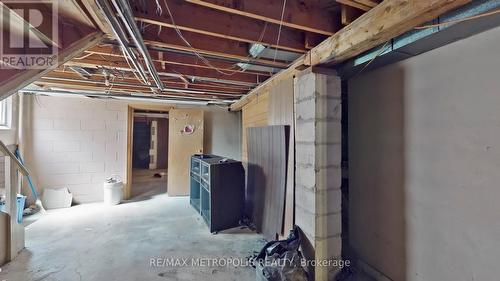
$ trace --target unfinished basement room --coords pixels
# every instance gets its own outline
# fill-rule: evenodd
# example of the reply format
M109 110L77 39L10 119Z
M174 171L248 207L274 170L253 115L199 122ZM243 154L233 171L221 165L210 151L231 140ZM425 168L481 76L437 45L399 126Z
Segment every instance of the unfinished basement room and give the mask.
M0 0L0 281L448 281L500 281L500 89L500 0Z

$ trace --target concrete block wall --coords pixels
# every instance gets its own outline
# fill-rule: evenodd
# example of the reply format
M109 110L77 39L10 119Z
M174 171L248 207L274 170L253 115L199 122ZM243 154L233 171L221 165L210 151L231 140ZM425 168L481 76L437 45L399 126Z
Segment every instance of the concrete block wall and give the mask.
M307 258L319 261L337 259L341 258L341 117L341 82L339 76L320 74L307 70L295 79L296 140L296 222L302 229L307 239L305 253ZM314 270L315 280L332 280L338 271L337 267L321 267L317 266Z
M26 105L23 114L26 120L24 143L25 149L24 157L32 174L37 188L41 195L43 188L69 187L77 203L97 202L103 200L102 184L106 178L112 175L118 175L126 181L127 131L128 105L133 103L128 101L93 99L77 97L59 97L27 96ZM239 159L241 153L241 118L239 114L216 108L204 107L205 115L205 125L204 148L206 152ZM31 194L26 184L22 189L25 195Z
M73 194L75 202L80 203L93 202L102 200L102 185L105 179L115 174L125 180L127 133L127 103L122 101L107 101L91 99L74 98L38 97L31 103L31 135L27 137L26 156L38 189L64 187L68 187Z

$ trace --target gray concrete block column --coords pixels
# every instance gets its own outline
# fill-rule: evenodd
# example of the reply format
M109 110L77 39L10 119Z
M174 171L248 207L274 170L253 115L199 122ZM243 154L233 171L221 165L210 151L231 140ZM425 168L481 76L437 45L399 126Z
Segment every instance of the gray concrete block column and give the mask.
M306 239L303 249L306 258L317 262L330 261L341 258L341 116L341 80L337 75L316 73L309 68L296 77L294 83L296 128L295 132L296 144L296 224L301 227ZM333 280L339 268L332 266L317 266L313 268L315 279L319 281Z

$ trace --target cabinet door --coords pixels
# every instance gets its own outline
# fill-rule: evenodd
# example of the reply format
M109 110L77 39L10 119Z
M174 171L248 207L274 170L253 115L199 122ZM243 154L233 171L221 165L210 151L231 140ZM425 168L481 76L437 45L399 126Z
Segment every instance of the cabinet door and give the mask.
M171 196L184 196L189 195L189 180L190 158L193 154L199 153L203 153L203 133L204 117L203 110L199 109L184 109L173 109L169 111L169 144L168 167L168 184L167 193Z

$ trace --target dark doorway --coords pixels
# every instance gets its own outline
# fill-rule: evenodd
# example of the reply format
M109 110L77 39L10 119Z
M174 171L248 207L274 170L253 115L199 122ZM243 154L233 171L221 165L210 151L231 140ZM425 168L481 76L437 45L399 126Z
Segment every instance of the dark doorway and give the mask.
M133 135L132 158L132 176L131 197L150 196L167 192L168 136L169 125L168 120L168 112L141 110L135 110L133 117Z

